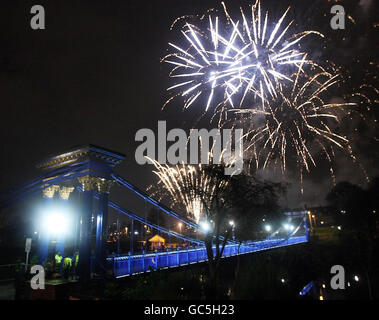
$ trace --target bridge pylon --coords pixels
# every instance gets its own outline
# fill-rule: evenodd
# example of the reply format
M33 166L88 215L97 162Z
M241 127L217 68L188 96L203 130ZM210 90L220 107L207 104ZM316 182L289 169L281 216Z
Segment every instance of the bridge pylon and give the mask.
M119 153L92 145L87 145L47 159L39 163L37 167L46 173L42 190L46 206L54 199L61 205L71 205L72 194L76 193L77 202L72 207L76 229L71 231L76 234L76 246L79 251L78 273L81 282L86 283L90 280L92 272L104 276L106 271L106 262L107 254L106 249L108 214L108 199L111 188L114 183L112 178L113 168L124 160L125 156ZM40 234L39 249L39 262L46 260L49 240L48 234L44 231ZM57 248L63 255L64 245L64 238L57 238ZM96 244L92 244L92 225L96 223ZM98 200L93 200L96 193Z

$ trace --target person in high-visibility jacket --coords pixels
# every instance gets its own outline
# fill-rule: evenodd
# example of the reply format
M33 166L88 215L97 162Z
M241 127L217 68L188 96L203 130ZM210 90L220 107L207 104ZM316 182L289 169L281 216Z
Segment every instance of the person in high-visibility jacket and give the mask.
M70 272L72 268L72 258L70 257L65 257L63 261L63 268L64 278L67 279L68 279Z
M72 258L70 257L65 257L63 261L63 267L64 269L71 268L72 266Z
M77 250L74 255L75 263L75 267L79 266L78 265L79 259L79 253Z
M61 252L57 252L55 256L55 271L59 273L61 272L62 260L63 258L61 254L59 253Z

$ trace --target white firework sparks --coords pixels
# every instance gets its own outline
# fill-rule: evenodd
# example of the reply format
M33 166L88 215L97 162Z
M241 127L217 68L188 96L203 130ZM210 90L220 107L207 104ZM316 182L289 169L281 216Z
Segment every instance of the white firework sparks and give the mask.
M180 31L185 44L181 45L173 43L168 43L174 51L166 56L161 60L174 66L169 75L176 82L166 90L175 93L165 104L165 105L175 97L180 96L184 99L184 108L189 108L200 96L205 96L205 111L211 108L252 108L257 100L263 109L268 99L277 98L282 82L292 82L290 75L298 69L305 63L314 63L307 60L304 52L298 50L298 44L303 38L312 33L323 35L316 31L306 31L296 34L288 34L293 21L285 22L289 6L272 28L268 13L262 14L259 0L249 9L249 15L241 8L238 20L233 20L223 3L223 19L211 12L201 17L200 22L206 20L207 26L204 30L192 23L186 21ZM188 20L186 15L183 19Z
M347 108L356 108L358 104L349 102L335 103L328 103L323 96L327 93L328 89L337 83L339 75L335 75L325 72L319 72L311 77L299 71L294 77L290 87L280 92L277 99L273 100L264 110L240 109L235 112L245 114L245 118L250 124L250 128L246 134L248 138L248 144L246 150L252 150L252 160L255 164L256 169L265 168L271 163L275 165L279 163L284 175L286 164L289 157L295 157L300 171L300 180L304 171L310 172L310 166L317 167L314 151L321 150L330 165L330 172L334 182L334 171L331 159L335 156L334 147L337 147L347 152L354 161L356 160L349 142L346 136L335 132L334 128L340 121L340 115L344 116L347 112Z

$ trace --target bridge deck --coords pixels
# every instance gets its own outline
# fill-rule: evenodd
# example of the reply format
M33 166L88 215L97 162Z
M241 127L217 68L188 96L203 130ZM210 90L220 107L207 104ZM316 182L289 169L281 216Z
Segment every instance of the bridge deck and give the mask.
M116 278L118 278L146 272L159 269L165 269L203 262L207 260L207 255L205 247L199 247L201 248L179 250L138 255L130 255L106 258L111 267L113 263L113 273ZM282 247L307 242L307 237L305 236L298 236L287 239L274 239L250 242L245 243L240 246L236 245L226 245L223 254L223 258L250 253L260 251ZM215 254L215 246L213 249Z

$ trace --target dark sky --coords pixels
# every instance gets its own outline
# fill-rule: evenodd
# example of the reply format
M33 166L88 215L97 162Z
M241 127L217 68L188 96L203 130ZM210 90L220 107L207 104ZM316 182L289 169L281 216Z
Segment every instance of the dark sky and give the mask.
M161 1L110 1L79 1L75 0L31 1L2 0L0 6L2 17L0 21L0 69L1 135L0 190L4 191L35 176L34 164L40 160L79 145L91 143L126 154L126 161L117 169L121 174L138 186L144 188L154 181L150 166L138 166L134 159L135 150L138 145L134 140L135 133L142 128L156 129L158 120L167 120L169 127L188 127L193 119L192 112L182 112L181 107L173 105L161 112L162 103L167 99L166 90L168 86L167 68L159 62L167 50L167 42L173 40L174 34L168 29L175 18L182 15L200 13L211 7L220 5L218 1L191 0ZM348 89L359 86L361 82L375 80L377 72L377 28L373 28L375 8L373 0L342 1L346 10L355 20L355 24L348 20L344 31L333 31L329 26L331 1L280 1L264 0L262 4L272 11L277 18L291 2L293 14L301 28L321 30L326 36L325 42L315 41L309 44L316 58L322 60L332 59L337 65L343 66L352 77L346 85ZM353 136L353 146L371 177L377 174L377 131L374 121L377 117L377 110L365 113L368 121L354 120L346 126ZM325 194L331 186L328 169L322 165L304 179L305 194L301 197L297 180L289 175L288 181L293 183L285 203L290 206L297 207L304 204L315 205L323 203ZM347 158L342 156L337 159L337 180L349 180L355 183L365 183L361 170ZM46 11L46 29L34 31L30 27L30 8L36 4L43 5ZM226 1L229 6L238 10L239 5L250 1ZM366 68L370 68L370 77L365 73ZM266 172L265 176L272 177L272 172Z

